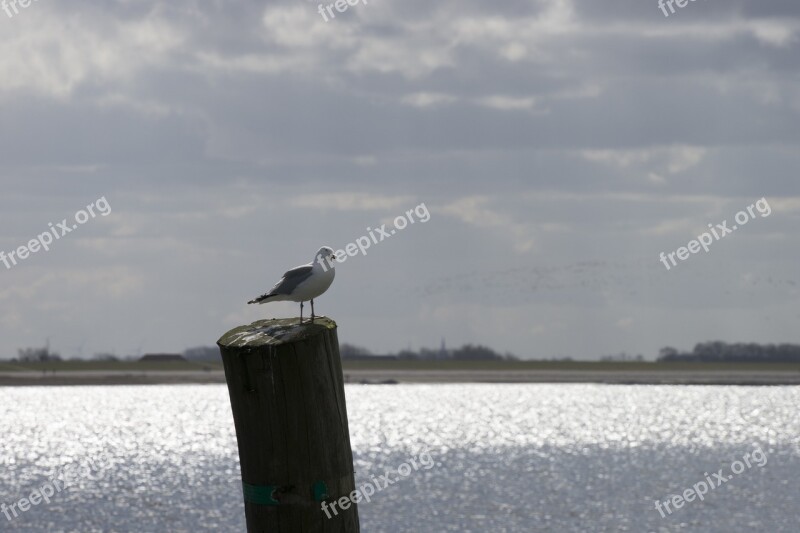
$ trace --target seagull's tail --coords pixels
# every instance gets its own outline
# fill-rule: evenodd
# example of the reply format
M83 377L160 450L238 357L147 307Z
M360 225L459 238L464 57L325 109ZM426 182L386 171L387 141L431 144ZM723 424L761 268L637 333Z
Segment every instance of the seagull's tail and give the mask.
M257 298L247 302L249 304L258 304L263 303L269 299L269 298L277 296L276 294L265 294L263 295L262 295Z

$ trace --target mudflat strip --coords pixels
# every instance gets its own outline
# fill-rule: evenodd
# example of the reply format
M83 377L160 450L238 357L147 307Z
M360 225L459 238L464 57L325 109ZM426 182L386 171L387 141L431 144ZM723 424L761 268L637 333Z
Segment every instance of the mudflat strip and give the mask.
M344 367L345 383L381 384L386 383L594 383L629 384L722 385L800 385L800 372L760 370L756 371L738 370L630 370L622 371L608 370L490 369L350 369ZM0 372L0 386L130 385L163 384L225 384L224 372L220 370L162 371L121 371L97 370L93 371L64 371L43 373L30 371L10 372Z
M672 371L663 370L643 371L533 370L526 369L502 370L381 370L364 369L352 370L344 369L346 383L379 383L389 381L403 383L596 383L625 384L726 385L800 385L800 372L775 371Z
M121 385L194 384L225 383L224 371L218 370L206 371L198 370L190 371L73 371L47 372L0 372L0 386L58 386L81 385Z

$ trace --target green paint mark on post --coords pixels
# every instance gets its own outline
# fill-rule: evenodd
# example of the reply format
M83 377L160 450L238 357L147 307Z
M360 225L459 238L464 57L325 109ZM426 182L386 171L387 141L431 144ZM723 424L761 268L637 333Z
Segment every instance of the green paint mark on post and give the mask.
M280 502L274 498L274 494L280 488L277 486L266 485L260 486L243 483L243 491L245 501L258 505L275 506L280 505Z
M326 483L323 481L319 481L314 484L313 489L313 496L315 501L321 502L329 498L328 488Z

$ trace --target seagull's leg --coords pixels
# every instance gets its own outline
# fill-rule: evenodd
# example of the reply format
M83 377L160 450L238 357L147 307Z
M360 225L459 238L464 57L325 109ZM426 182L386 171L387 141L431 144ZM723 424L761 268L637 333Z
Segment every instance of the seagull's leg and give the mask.
M310 300L311 304L311 310L312 308L311 318L311 323L315 322L314 321L315 316L314 307L314 300L312 299Z
M300 324L302 324L303 318L302 320L303 311L303 307L304 305L302 301L300 303Z

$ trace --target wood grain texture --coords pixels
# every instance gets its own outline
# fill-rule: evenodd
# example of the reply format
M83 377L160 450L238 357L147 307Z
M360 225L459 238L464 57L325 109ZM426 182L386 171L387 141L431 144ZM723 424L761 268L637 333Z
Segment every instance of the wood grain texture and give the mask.
M335 321L319 316L313 325L305 321L301 326L296 318L264 320L230 330L219 341L237 434L243 482L261 503L245 500L248 533L359 533L357 504L328 519L313 491L323 483L327 488L327 502L349 495L355 488L342 370Z

